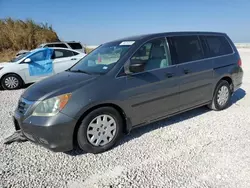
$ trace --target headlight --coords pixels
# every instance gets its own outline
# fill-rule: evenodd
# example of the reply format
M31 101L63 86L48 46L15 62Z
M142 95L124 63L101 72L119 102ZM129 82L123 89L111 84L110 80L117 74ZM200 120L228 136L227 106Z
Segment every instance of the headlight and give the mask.
M63 109L67 103L71 96L71 93L66 94L62 95L47 99L48 100L41 101L35 109L32 115L35 116L53 116Z

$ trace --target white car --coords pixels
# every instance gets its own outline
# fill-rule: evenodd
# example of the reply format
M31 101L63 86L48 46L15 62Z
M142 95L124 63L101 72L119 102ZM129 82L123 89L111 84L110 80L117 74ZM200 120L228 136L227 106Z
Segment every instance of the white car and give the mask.
M80 52L75 50L62 48L39 48L26 53L17 57L9 62L0 63L0 83L3 89L14 90L12 89L17 89L21 87L25 84L33 83L52 75L53 75L66 70L73 66L76 63L86 55L86 54Z
M71 41L65 42L67 41L62 41L60 42L55 42L40 44L38 47L38 48L53 47L67 48L71 49L84 53L86 53L86 48L84 47L83 46L80 42Z

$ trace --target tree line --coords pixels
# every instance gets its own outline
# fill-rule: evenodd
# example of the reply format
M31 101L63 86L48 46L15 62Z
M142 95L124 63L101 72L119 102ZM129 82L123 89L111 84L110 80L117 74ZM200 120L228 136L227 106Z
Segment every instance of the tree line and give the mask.
M0 52L2 51L9 50L16 51L24 49L29 50L36 48L39 45L46 42L51 42L60 41L57 34L54 30L51 25L49 25L46 23L35 23L32 19L28 19L24 21L22 20L15 20L11 18L7 18L5 19L0 19Z

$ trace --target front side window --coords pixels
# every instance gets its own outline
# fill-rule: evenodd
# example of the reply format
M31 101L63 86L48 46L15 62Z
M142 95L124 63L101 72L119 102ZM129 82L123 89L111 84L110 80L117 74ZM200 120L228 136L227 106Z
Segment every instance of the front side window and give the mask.
M42 50L42 51L37 52L29 57L30 58L32 62L41 61L43 61L47 59L47 51L46 50Z
M204 58L203 50L202 49L198 36L177 36L173 37L170 37L171 40L177 56L178 63L182 63L186 62L199 60Z
M115 66L115 65L134 43L136 41L120 41L116 42L113 42L102 45L96 49L86 56L81 60L74 66L68 71L76 72L74 71L82 72L80 71L85 72L91 74L100 74L107 73L111 68Z
M152 70L154 69L165 68L169 66L170 64L170 59L167 52L166 42L165 38L160 38L162 39L155 39L150 41L145 44L137 51L135 53L131 59L131 63L138 61L138 60L144 64L144 71Z
M207 43L209 47L210 51L211 57L222 56L220 55L225 55L233 53L233 51L229 43L225 37L223 36L206 36Z

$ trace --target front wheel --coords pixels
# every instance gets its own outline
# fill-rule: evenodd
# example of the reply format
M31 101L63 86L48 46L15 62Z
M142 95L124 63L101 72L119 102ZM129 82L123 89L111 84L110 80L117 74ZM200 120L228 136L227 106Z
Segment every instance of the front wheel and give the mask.
M77 133L77 140L79 147L83 150L87 152L94 153L98 153L103 152L113 147L115 144L119 139L122 133L122 129L123 123L122 118L120 115L114 108L110 107L101 107L91 112L85 117L81 123Z
M209 108L217 111L225 109L228 105L231 97L232 92L231 94L230 86L228 82L224 80L221 80L218 84L215 90L214 95L212 101L208 106Z
M10 74L3 76L3 78L1 80L1 86L4 88L2 89L11 90L22 88L21 87L23 83L22 80L18 75L14 74Z

